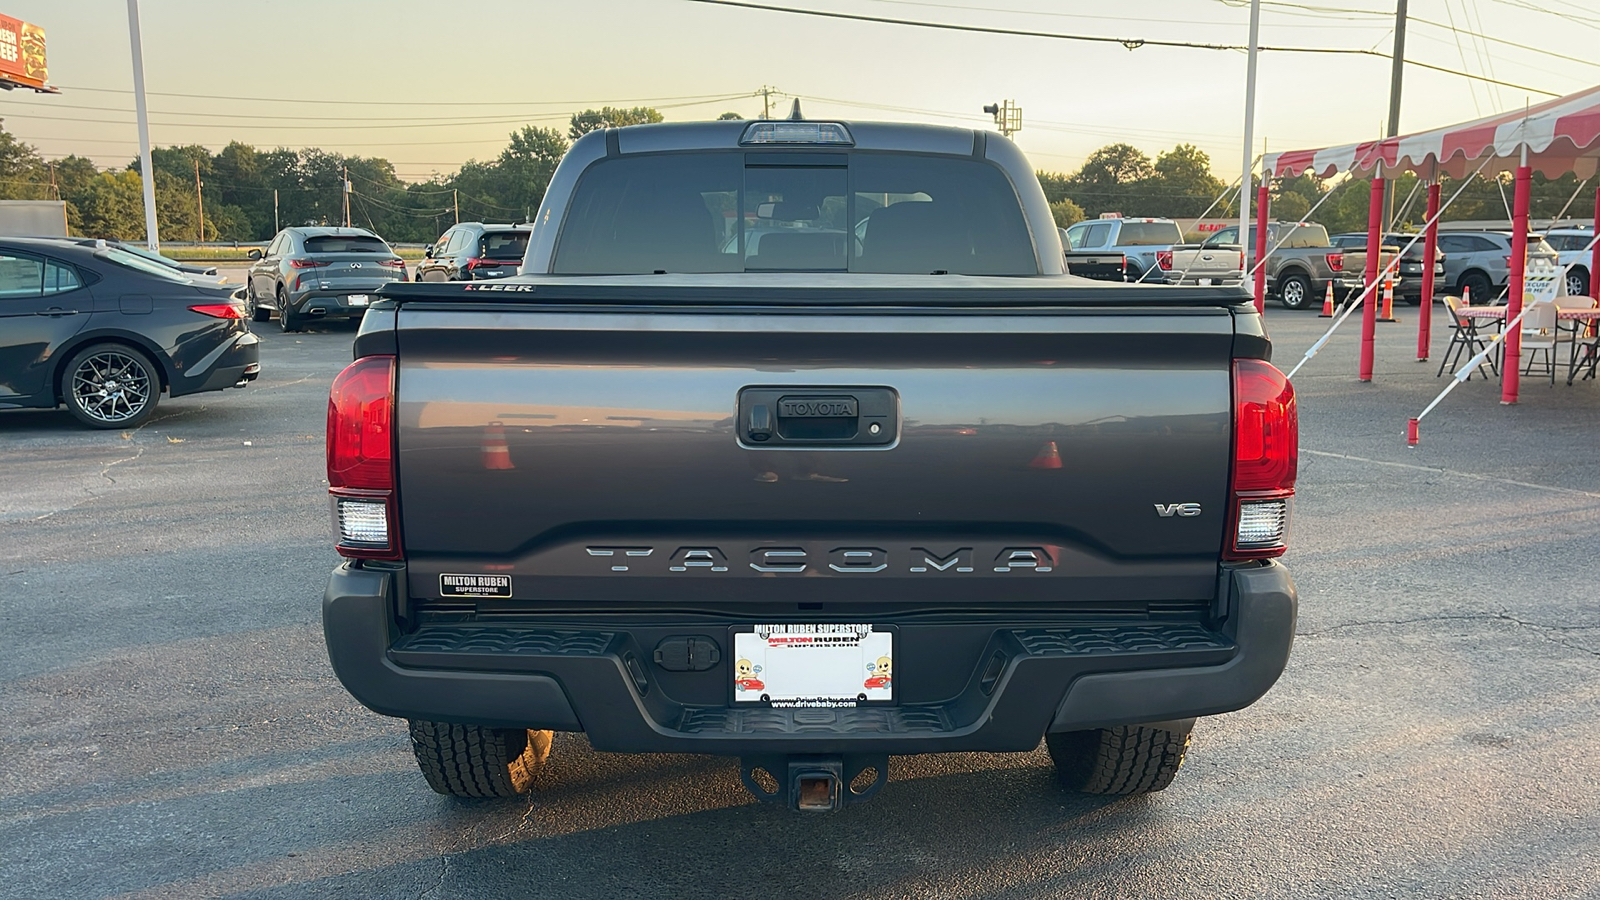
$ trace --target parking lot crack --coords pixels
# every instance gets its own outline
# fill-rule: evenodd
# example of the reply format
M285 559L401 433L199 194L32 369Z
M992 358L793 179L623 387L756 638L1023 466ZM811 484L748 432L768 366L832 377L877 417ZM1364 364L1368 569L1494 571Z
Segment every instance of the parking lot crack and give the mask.
M1396 462L1327 451L1313 450L1301 447L1301 454L1336 459L1364 464L1403 469L1509 486L1596 499L1600 499L1600 493L1556 486L1522 481L1443 467Z
M438 881L430 888L418 895L418 900L435 895L442 890L445 881L448 874L450 863L450 857L447 853L440 856L440 871Z

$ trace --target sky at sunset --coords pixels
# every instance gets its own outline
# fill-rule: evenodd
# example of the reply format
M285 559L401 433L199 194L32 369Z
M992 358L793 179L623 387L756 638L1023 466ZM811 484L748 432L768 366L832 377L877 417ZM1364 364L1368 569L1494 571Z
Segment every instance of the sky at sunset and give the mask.
M808 117L905 120L993 127L982 105L1009 98L1024 108L1019 143L1039 168L1071 172L1098 146L1124 140L1152 155L1183 141L1210 152L1215 171L1227 180L1238 174L1246 56L1238 51L1101 44L815 18L676 0L416 2L412 0L142 0L141 11L153 143L159 145L201 143L215 150L236 139L262 148L307 146L390 159L407 181L452 171L466 159L497 156L509 132L527 123L564 129L571 113L584 107L651 105L673 120L761 114L761 87L779 89L775 113L799 96ZM18 90L0 96L5 128L53 159L75 153L118 168L137 155L126 3L121 0L0 0L0 12L45 28L53 97ZM1561 95L1600 83L1600 16L1583 0L1411 0L1407 58ZM872 16L1133 39L1244 44L1249 17L1242 0L1121 0L1115 3L1031 0L755 0L759 2ZM1261 56L1256 150L1321 146L1378 136L1386 118L1390 62L1377 57L1273 52ZM1306 0L1265 4L1261 42L1266 45L1390 50L1393 0ZM1401 130L1419 130L1522 106L1548 96L1413 67L1407 68Z

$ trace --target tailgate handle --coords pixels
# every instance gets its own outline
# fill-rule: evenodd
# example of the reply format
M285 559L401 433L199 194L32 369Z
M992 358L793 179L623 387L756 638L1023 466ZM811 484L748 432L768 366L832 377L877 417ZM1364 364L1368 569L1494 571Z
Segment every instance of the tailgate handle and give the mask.
M790 445L853 447L885 447L896 442L898 430L898 395L893 389L881 387L854 388L763 387L742 389L739 396L740 440L748 446L768 447Z

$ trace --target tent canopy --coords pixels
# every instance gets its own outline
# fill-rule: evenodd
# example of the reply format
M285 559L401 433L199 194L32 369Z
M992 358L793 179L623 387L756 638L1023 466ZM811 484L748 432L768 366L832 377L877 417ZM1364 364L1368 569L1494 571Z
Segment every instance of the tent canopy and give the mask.
M1530 167L1550 178L1572 173L1585 178L1594 176L1600 159L1600 85L1520 110L1413 134L1334 147L1273 153L1265 156L1264 167L1274 177L1293 176L1308 172L1325 177L1341 172L1370 176L1374 169L1386 179L1407 171L1426 177L1442 174L1458 178L1473 172L1489 157L1482 174L1489 175L1516 170L1523 144L1527 145Z

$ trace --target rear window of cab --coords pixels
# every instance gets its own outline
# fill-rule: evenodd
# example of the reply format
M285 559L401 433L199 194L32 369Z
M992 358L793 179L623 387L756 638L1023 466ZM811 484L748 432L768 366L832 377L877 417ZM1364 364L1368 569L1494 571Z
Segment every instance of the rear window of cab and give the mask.
M595 162L579 179L558 239L552 270L558 274L724 273L754 271L811 271L904 274L1037 275L1038 265L1017 193L1000 168L979 159L872 152L709 151L697 153L626 156Z

